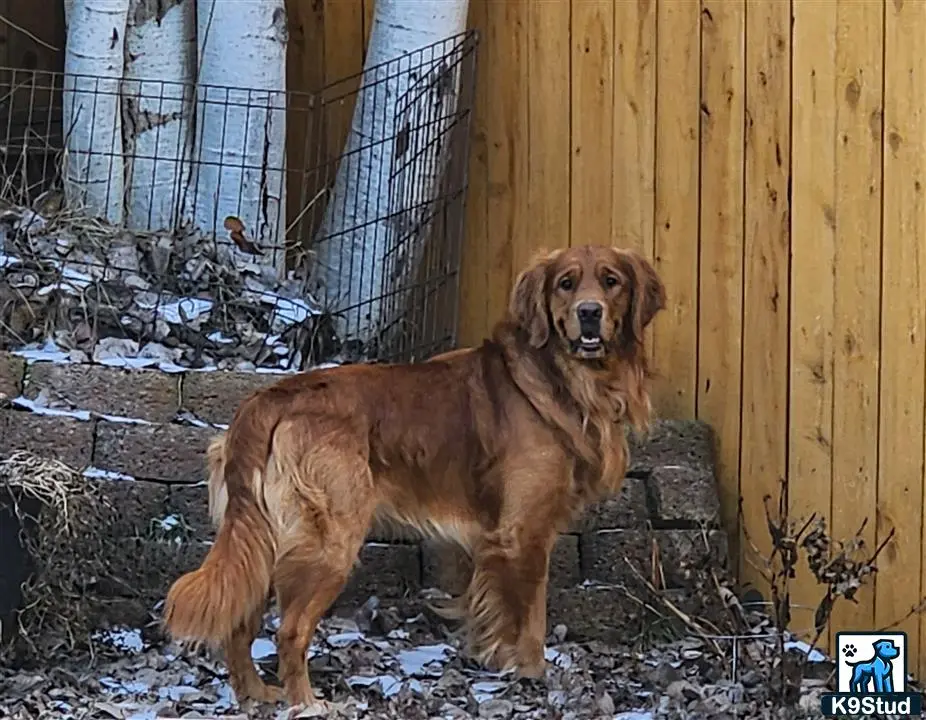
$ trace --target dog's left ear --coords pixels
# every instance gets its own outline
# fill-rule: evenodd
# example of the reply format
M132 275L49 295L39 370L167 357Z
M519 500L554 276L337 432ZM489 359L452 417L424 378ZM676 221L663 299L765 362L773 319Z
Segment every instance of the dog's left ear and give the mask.
M537 255L532 263L520 273L511 292L509 304L509 313L512 318L527 334L530 345L536 348L541 348L549 341L550 330L547 314L545 291L547 272L551 262L558 255L559 251L549 252L543 251Z
M666 308L666 292L664 284L652 264L639 251L628 249L614 249L621 260L621 264L630 277L633 284L631 302L624 325L625 340L642 344L644 331L659 311Z

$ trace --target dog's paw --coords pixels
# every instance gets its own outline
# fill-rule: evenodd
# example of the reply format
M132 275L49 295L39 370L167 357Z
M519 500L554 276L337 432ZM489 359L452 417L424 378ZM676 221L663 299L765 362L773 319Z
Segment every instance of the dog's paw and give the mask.
M848 644L843 648L843 653L846 658L853 658L857 653L857 648L852 644Z
M290 708L287 716L287 720L295 720L299 718L325 717L340 710L342 706L338 703L318 699L310 703L304 703Z

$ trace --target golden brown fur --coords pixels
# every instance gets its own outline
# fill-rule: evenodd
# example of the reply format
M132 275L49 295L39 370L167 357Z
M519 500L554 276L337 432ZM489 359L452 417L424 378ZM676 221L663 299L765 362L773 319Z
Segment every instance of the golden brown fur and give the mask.
M279 699L279 690L265 685L254 670L249 649L272 589L283 613L278 639L284 698L293 704L315 705L304 656L320 618L343 589L374 516L389 518L459 543L471 555L474 569L468 590L457 603L467 622L472 652L483 662L534 677L543 673L548 561L556 537L587 505L619 490L628 463L624 423L643 430L651 418L642 332L665 303L664 287L651 265L635 252L603 247L582 247L545 254L518 276L507 314L481 348L452 351L415 365L358 365L314 371L285 379L248 397L240 406L227 432L209 447L210 507L219 533L201 568L178 579L167 596L165 620L174 637L223 644L235 693L267 701Z

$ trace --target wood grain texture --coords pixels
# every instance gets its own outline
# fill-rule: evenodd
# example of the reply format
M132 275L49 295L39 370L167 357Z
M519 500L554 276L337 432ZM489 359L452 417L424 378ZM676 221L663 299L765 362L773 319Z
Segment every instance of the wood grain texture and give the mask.
M884 126L883 163L884 176L881 323L880 445L877 484L877 533L879 542L894 526L897 533L892 546L886 550L875 581L875 628L891 624L908 613L924 594L923 536L924 418L926 367L926 198L926 55L923 51L926 34L926 3L886 3L885 13ZM926 671L926 623L915 616L901 625L910 643L910 670L917 673L917 658L920 679Z
M487 287L490 324L497 320L507 306L514 275L521 269L513 265L513 249L526 243L527 224L529 135L528 126L528 52L529 0L507 0L503 2L487 2L487 51L484 58L492 69L486 100L488 107L488 166L489 262ZM502 74L496 68L506 68Z
M831 517L833 432L834 370L835 256L837 241L836 144L837 83L836 74L837 3L797 3L794 7L792 121L792 236L789 435L788 467L790 512L794 518L807 518L814 512L829 525ZM819 603L821 590L804 562L800 564L792 592L796 604L813 608ZM801 609L796 618L805 628L813 625L809 612Z
M785 476L787 468L788 328L790 228L788 185L790 169L790 4L779 0L757 0L747 4L746 59L746 105L745 238L743 356L743 385L741 433L740 485L743 498L743 519L750 538L766 556L769 548L762 496L779 497L779 483ZM758 581L750 565L743 566L743 579Z
M656 0L639 0L635 2L617 2L614 7L614 41L615 45L613 133L612 155L613 199L611 207L612 225L612 242L615 246L636 248L652 261L655 257L655 176L657 36ZM652 365L654 350L654 326L649 326L644 335L648 356Z
M304 3L291 0L288 4L290 40L287 49L287 84L291 92L287 111L287 164L290 170L287 176L287 225L300 218L298 225L293 230L293 234L303 247L308 247L321 221L323 202L315 202L309 211L303 212L304 208L315 200L317 194L324 186L324 171L318 168L326 156L326 135L316 107L315 93L320 93L325 85L325 28L324 3Z
M878 398L880 347L881 167L883 96L883 3L871 0L838 0L837 56L836 207L837 242L835 257L834 387L838 388L833 405L833 477L840 501L833 509L831 527L835 539L851 538L867 519L864 536L868 545L873 546L876 524L878 456ZM860 604L839 603L833 617L834 627L873 627L873 609L865 587ZM920 530L910 533L919 551Z
M337 159L343 151L348 134L356 100L356 91L359 86L359 77L350 80L346 79L362 71L364 47L363 36L363 0L322 0L324 4L325 41L324 46L324 72L326 85L336 84L327 95L324 114L326 145L327 173L329 181L333 182L337 169Z
M571 89L572 142L571 191L571 244L609 244L611 236L612 166L602 158L611 159L613 125L614 3L582 0L572 0L572 80Z
M529 110L528 203L527 232L513 248L513 270L524 267L538 247L552 248L569 246L570 238L571 175L571 121L570 104L562 99L570 97L571 9L569 0L551 0L529 3Z
M652 259L654 251L656 86L656 0L640 0L636 2L617 2L614 6L614 33L615 55L613 103L613 142L612 155L613 197L611 206L613 243L619 246L636 248Z
M614 62L614 132L612 169L613 177L613 200L611 204L612 227L615 246L636 248L652 259L654 252L655 235L653 228L656 196L656 0L641 0L637 2L620 2L614 4L614 42L616 52Z
M471 0L468 25L482 33L483 41L477 59L477 70L469 166L469 187L467 195L466 234L462 248L459 320L459 345L470 346L479 344L488 330L488 296L487 289L489 261L488 228L489 221L487 197L488 185L488 91L491 78L486 58L485 35L488 21L487 0Z
M700 256L697 416L712 425L716 434L719 472L725 479L738 474L742 359L741 347L744 237L743 230L745 78L745 31L746 3L739 0L705 0L702 5L701 36L701 139ZM723 520L727 527L736 527L739 494L737 485L729 482L720 486ZM731 556L737 551L731 542Z
M696 410L697 372L699 173L700 4L693 2L662 2L657 4L657 30L659 41L657 74L655 253L656 266L667 286L668 302L666 311L658 315L654 325L653 351L655 363L654 404L659 413L672 417L694 417Z

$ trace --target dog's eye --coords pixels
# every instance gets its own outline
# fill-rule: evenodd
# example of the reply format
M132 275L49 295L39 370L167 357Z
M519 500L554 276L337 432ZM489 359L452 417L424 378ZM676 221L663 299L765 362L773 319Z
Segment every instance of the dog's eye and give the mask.
M613 288L615 287L620 283L617 277L613 275L608 275L604 278L604 282L607 288Z
M559 282L559 286L561 290L567 291L571 290L574 285L572 278L568 276L562 278Z

